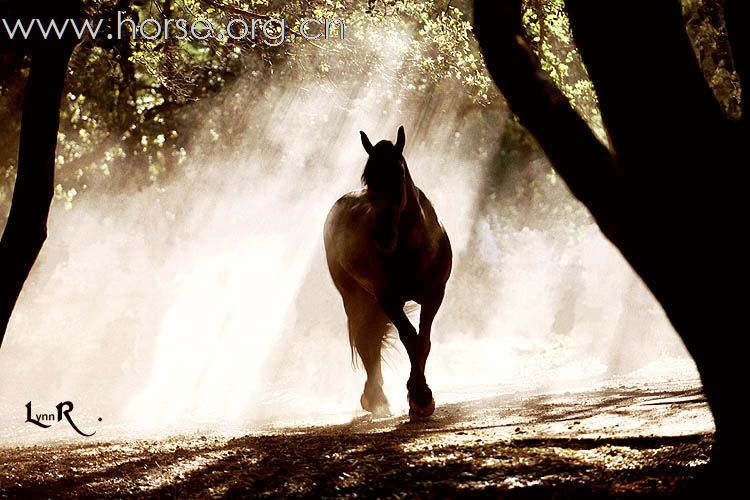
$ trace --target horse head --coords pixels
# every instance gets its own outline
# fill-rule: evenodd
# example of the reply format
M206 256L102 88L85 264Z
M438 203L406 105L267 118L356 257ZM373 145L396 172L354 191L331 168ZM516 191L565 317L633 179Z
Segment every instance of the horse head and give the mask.
M361 132L362 143L369 156L362 177L362 183L367 189L367 194L375 213L375 220L374 237L380 248L387 253L395 251L398 241L401 216L407 206L409 193L414 191L403 154L406 138L403 126L399 129L396 143L384 140L373 146L366 134Z
M395 144L387 140L383 140L373 146L365 132L360 132L363 146L369 157L362 176L362 182L370 192L380 197L393 198L402 194L407 173L406 161L403 156L406 138L403 126L399 128L397 140Z

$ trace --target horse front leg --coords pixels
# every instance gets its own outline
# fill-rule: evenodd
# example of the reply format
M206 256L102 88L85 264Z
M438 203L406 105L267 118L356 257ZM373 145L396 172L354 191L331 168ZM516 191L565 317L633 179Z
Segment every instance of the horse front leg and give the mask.
M434 319L443 301L444 291L437 293L422 301L421 307L419 331L416 343L415 353L416 363L413 362L410 376L407 386L409 395L410 413L413 417L428 417L434 413L435 403L432 392L426 381L425 370L427 361L431 348L431 330Z
M381 304L384 311L396 328L399 334L399 337L405 348L409 357L411 368L411 374L407 385L410 407L413 407L413 389L414 381L419 379L415 377L415 373L423 372L422 350L424 346L420 347L420 341L416 330L409 320L404 310L405 302L397 297L398 296L387 294L381 295ZM422 374L423 387L427 387ZM422 369L418 368L422 365ZM431 411L426 416L432 413Z
M411 366L410 375L407 386L411 417L424 418L434 414L435 404L431 390L426 382L425 369L431 346L431 330L434 319L442 303L444 290L422 301L419 335L404 311L405 302L384 294L381 301L383 309L398 331L400 339L407 350Z
M398 331L400 339L404 345L409 355L410 360L416 355L417 341L417 331L411 323L404 311L405 302L388 294L384 294L381 299L381 305L386 314Z

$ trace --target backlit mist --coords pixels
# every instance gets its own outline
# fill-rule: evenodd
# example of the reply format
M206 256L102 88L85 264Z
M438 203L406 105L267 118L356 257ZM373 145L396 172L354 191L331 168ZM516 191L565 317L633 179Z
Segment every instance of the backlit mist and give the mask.
M389 62L381 75L338 75L330 86L320 86L298 74L259 93L251 78L241 79L206 106L196 105L192 117L203 157L184 166L185 174L158 189L106 191L80 197L72 211L57 203L53 208L48 241L16 308L0 358L0 415L13 425L0 436L5 441L69 436L64 425L41 435L24 424L26 402L50 412L59 401L74 401L78 423L106 439L125 433L211 428L248 430L270 423L339 422L363 414L358 404L365 373L352 367L344 311L325 267L321 231L328 210L340 195L357 188L366 157L357 132L364 129L373 140L394 139L399 125L406 125L406 158L415 181L430 197L453 242L455 261L445 303L436 320L427 372L437 404L511 392L572 391L615 381L697 377L694 366L658 305L622 258L587 217L568 217L582 210L542 158L530 169L545 195L522 211L514 203L516 190L529 180L516 171L507 171L497 197L486 201L482 185L496 168L503 123L493 133L480 133L473 115L479 108L453 83L445 82L434 95L421 99L398 96L392 83L398 77L407 38L377 50ZM394 412L405 412L408 361L397 337L385 355L385 388ZM220 102L237 103L245 99L266 104L245 107L242 114L222 114ZM216 140L215 128L230 125L243 132ZM314 47L309 48L311 64L321 63Z

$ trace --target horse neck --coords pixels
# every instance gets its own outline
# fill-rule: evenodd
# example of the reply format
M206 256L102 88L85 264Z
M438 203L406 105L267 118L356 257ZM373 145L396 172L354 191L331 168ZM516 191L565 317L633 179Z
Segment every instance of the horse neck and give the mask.
M421 212L421 207L420 207L418 190L412 179L408 166L405 165L404 187L405 201L403 211L410 212Z
M391 192L386 195L382 193L371 192L370 195L374 201L376 225L376 238L382 248L388 251L394 251L401 235L403 222L412 218L407 214L417 214L421 212L419 205L417 188L414 184L408 169L405 164L405 174L402 186L393 186Z
M417 191L415 187L408 168L404 160L404 179L397 184L389 184L385 185L380 182L376 188L368 182L368 192L371 200L382 209L388 209L388 211L401 211L409 205L416 199Z

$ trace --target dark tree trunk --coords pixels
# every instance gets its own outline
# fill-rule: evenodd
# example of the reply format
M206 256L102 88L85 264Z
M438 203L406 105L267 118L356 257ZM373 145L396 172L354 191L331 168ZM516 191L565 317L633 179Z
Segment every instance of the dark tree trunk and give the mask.
M618 248L657 297L697 364L716 424L714 463L721 472L730 470L729 455L743 451L744 434L736 384L745 378L740 369L742 356L736 342L745 318L738 288L744 288L747 275L747 245L739 233L745 222L742 201L749 158L745 146L748 137L746 114L740 124L725 118L697 63L684 27L680 0L573 0L566 2L574 36L599 97L601 113L611 141L611 149L601 144L556 86L540 70L539 63L521 34L521 0L476 0L475 26L488 68L515 113L534 136L573 193L588 207L603 232ZM748 1L727 0L727 19L736 65L742 77L746 77Z
M68 63L76 42L72 38L44 40L37 38L26 40L14 40L0 39L0 49L32 52L32 62L25 93L21 127L17 174L10 213L0 243L0 346L11 315L23 286L47 236L47 219L54 192L55 155L59 122L59 109ZM13 17L49 19L53 16L60 19L77 18L80 14L80 2L75 0L57 2L55 7L44 12L36 7L15 9L3 8L0 13L13 24ZM55 11L50 15L49 10Z

